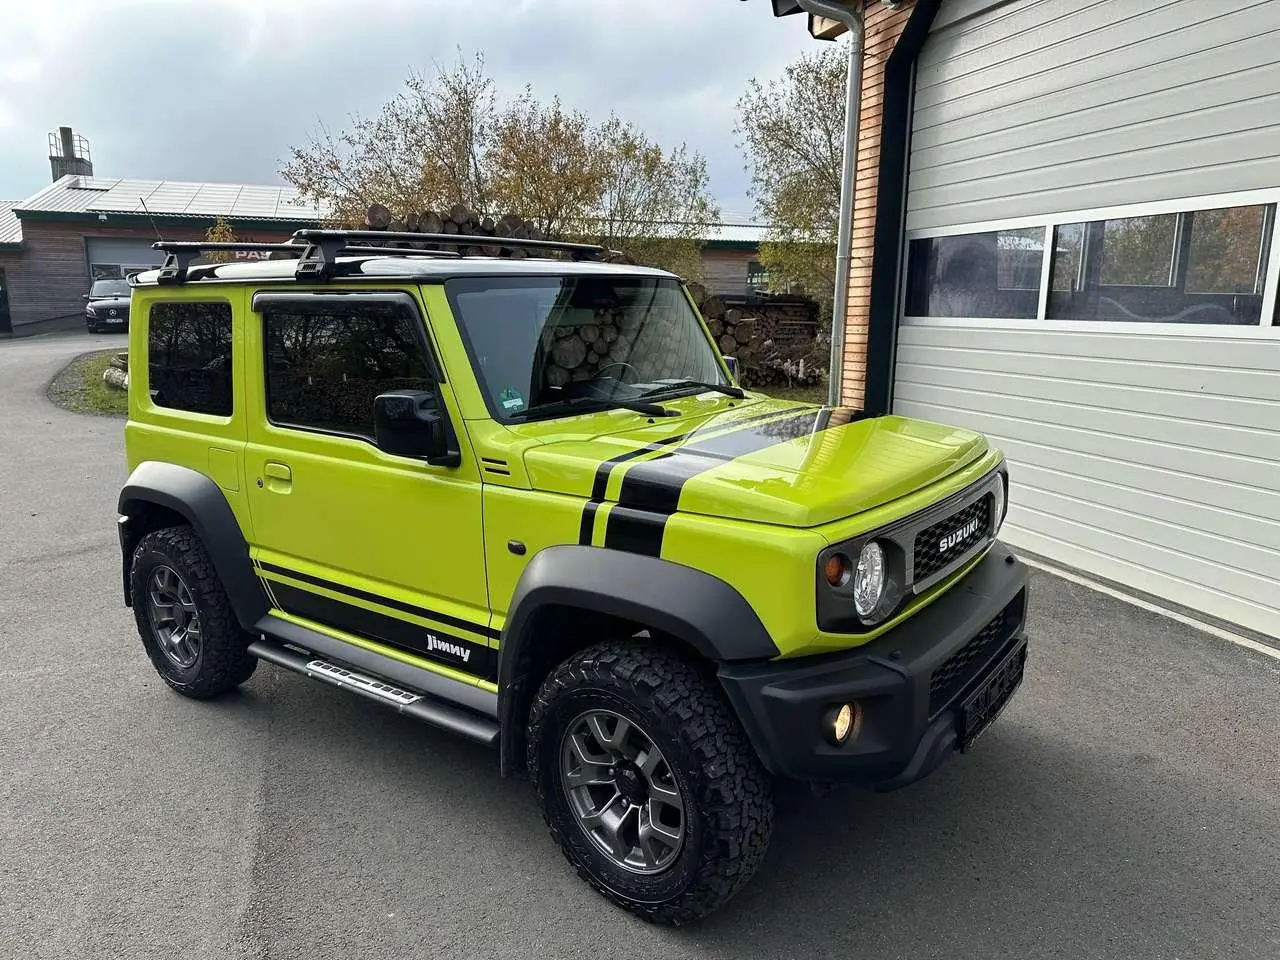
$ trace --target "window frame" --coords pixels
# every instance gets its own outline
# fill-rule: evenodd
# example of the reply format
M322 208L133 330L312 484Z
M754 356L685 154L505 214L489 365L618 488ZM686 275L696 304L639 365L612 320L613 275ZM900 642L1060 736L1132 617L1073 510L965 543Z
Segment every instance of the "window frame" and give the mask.
M1280 318L1276 314L1280 276L1280 187L1267 189L1217 194L1027 216L904 231L901 252L898 298L900 323L909 325L943 327L980 327L1084 332L1088 331L1245 339L1280 339ZM1250 206L1273 207L1264 217L1260 248L1269 244L1264 273L1259 323L1249 325L1169 323L1156 321L1054 319L1047 317L1055 233L1058 227L1071 224L1169 214L1183 214ZM1046 230L1038 307L1035 319L1018 319L983 317L929 317L907 313L910 268L909 255L912 241L1034 227Z
M325 313L325 304L378 303L406 308L411 319L418 321L414 327L414 338L422 350L429 375L434 378L437 398L443 403L443 391L439 388L447 381L428 332L427 318L416 298L406 291L335 290L325 289L309 291L259 290L251 296L251 309L257 315L262 362L261 366L262 412L265 422L275 429L356 441L378 449L375 439L366 435L273 419L271 412L269 365L270 342L267 333L267 311L273 308L306 313Z
M143 321L144 325L146 352L146 389L140 392L140 399L153 417L168 416L179 418L195 418L204 423L227 425L234 421L242 404L237 402L239 368L243 364L237 360L241 351L237 344L235 317L236 306L230 299L220 297L194 298L161 296L147 299ZM175 305L224 306L228 312L231 367L229 374L231 409L227 414L205 412L157 404L152 397L151 366L151 349L153 316L157 307ZM138 318L134 317L131 322L136 323Z

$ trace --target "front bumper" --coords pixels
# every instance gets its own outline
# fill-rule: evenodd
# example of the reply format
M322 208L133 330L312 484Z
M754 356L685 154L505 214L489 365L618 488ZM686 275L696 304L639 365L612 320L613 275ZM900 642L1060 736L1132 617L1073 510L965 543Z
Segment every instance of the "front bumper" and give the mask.
M851 782L891 790L925 776L976 735L976 725L991 718L979 714L998 710L1019 681L1026 650L1025 623L1027 597L1027 568L997 542L978 565L941 597L887 633L849 652L791 660L721 665L718 676L764 766L775 775L803 780ZM857 734L841 747L829 742L824 735L824 718L834 705L855 701L862 710ZM970 703L976 691L982 691L978 704ZM989 680L1003 687L993 694Z

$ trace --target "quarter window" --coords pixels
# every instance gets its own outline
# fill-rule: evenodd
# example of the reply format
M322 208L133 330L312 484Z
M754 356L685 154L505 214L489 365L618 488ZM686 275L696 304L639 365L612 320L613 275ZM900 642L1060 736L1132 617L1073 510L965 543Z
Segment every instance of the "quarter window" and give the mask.
M305 308L267 308L264 313L268 418L275 424L374 439L374 401L379 393L400 389L427 390L435 385L421 340L422 321L401 305L384 303L335 303L331 301Z
M232 322L230 305L223 303L174 303L155 303L150 310L148 325L148 376L150 396L156 406L210 415L229 416L232 412Z

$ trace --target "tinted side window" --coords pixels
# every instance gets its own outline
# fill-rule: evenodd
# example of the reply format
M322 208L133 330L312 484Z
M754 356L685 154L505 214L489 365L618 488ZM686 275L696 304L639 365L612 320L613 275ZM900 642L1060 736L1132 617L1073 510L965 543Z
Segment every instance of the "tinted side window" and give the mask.
M273 423L374 439L374 400L379 393L400 389L427 390L435 384L420 341L421 320L398 305L379 303L329 303L306 309L268 308L264 313L266 360L267 416Z
M912 240L909 251L907 312L909 316L1033 319L1037 316L1045 231L1043 226L955 236Z
M176 302L153 304L148 323L148 378L152 402L161 407L206 414L226 416L232 414L232 319L230 305L223 303L205 303Z

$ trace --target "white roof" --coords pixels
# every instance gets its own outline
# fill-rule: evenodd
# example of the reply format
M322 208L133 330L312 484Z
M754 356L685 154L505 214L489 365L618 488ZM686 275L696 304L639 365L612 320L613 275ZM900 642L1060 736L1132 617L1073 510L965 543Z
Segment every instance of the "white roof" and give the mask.
M20 201L0 201L0 244L9 244L22 242L22 234L20 222L12 212L12 208L18 205Z
M285 186L89 177L67 175L16 206L21 211L152 214L158 216L221 216L240 219L285 220L316 223L324 216L319 206L302 199L294 188Z

